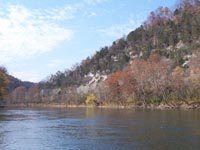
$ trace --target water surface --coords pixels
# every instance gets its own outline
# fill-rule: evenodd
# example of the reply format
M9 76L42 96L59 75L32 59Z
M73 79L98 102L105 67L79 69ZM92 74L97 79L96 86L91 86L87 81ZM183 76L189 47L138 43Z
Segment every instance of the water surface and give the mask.
M80 108L72 108L68 109L0 109L0 150L200 150L200 110L148 110L114 109Z

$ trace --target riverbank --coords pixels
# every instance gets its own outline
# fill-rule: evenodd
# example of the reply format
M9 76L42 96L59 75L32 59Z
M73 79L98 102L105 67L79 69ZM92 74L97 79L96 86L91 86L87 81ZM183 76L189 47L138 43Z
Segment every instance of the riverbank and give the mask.
M5 107L12 107L29 108L87 108L94 108L92 107L101 108L108 108L125 109L139 108L146 109L200 109L200 101L192 102L178 101L180 102L172 101L167 103L168 102L157 104L149 104L145 105L131 104L122 105L114 104L103 104L98 106L92 105L78 104L80 105L75 104L57 103L32 103L10 104L6 104Z

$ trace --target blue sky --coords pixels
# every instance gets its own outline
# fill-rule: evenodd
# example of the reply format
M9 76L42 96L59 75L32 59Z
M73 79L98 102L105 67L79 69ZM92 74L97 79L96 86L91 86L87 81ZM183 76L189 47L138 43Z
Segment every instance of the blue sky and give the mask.
M92 55L102 47L111 45L113 41L127 35L131 31L140 26L146 19L149 13L160 6L167 6L171 8L177 3L177 0L0 0L0 64L5 66L8 70L9 73L23 80L33 81L35 82L43 80L51 74L53 74L59 70L63 71L71 68L85 58Z

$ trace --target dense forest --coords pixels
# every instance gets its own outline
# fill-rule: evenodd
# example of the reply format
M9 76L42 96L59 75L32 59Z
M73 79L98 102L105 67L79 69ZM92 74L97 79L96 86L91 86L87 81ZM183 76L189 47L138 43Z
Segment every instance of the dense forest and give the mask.
M0 67L0 100L4 99L4 96L11 93L18 87L23 86L27 89L33 87L34 85L34 83L26 81L26 82L20 80L8 74L8 73L5 67L1 66Z
M111 46L105 46L98 51L91 57L87 58L71 69L63 72L59 71L45 80L37 84L27 83L10 85L10 89L6 99L8 103L52 103L50 102L69 104L82 104L86 103L103 104L132 105L155 104L172 102L172 101L189 103L195 102L199 102L200 92L200 0L182 0L176 9L172 10L166 7L160 7L156 10L150 13L146 21L139 27L130 33L125 37L119 39L113 42Z
M159 7L155 12L151 12L146 22L135 30L128 34L126 38L122 38L113 42L113 44L109 47L105 47L96 52L91 58L89 57L82 61L80 65L76 66L73 70L69 70L62 72L58 71L55 75L51 75L47 81L48 86L63 87L74 85L79 85L83 84L88 81L85 77L90 73L95 74L108 74L124 69L128 65L130 61L136 57L148 59L151 53L156 53L173 61L173 66L182 66L187 60L186 55L191 55L193 50L200 46L199 40L200 26L200 2L197 0L187 0L182 2L178 8L173 11L168 8Z

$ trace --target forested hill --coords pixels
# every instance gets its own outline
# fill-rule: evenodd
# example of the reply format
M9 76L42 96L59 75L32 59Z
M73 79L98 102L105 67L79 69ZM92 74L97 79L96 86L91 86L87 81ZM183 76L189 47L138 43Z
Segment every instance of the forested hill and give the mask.
M130 33L125 37L119 39L113 42L111 46L105 46L98 51L91 57L87 58L74 68L63 72L59 71L54 75L52 75L44 81L29 88L25 85L20 86L11 91L7 97L7 103L40 103L61 103L65 105L76 104L87 104L93 101L95 105L103 104L132 105L140 105L169 103L170 101L178 103L178 107L186 103L190 108L190 103L196 103L191 107L200 107L200 23L200 0L183 0L176 9L172 10L166 7L160 7L156 10L150 13L146 21L139 27Z
M14 77L8 74L6 68L1 66L0 67L0 100L4 97L2 96L10 92L11 92L18 87L23 86L28 89L29 88L35 85L34 84L34 83L26 81L21 81L21 80Z
M180 4L175 10L171 10L166 7L160 7L156 10L150 13L146 21L139 27L135 30L129 33L125 38L121 38L113 42L112 46L106 46L102 48L98 51L91 57L89 57L84 60L74 69L68 70L64 72L59 71L54 75L50 76L45 83L45 87L67 87L73 85L79 85L87 83L91 78L86 75L93 74L102 74L107 75L116 71L121 70L127 66L129 62L137 57L141 58L148 59L151 53L156 53L160 55L170 59L173 63L174 67L177 66L187 67L186 63L188 58L187 56L191 55L193 50L200 46L200 1L196 0L183 0Z
M27 88L28 89L33 86L34 86L35 83L27 81L21 81L20 79L13 77L15 76L8 75L7 77L9 82L8 85L8 91L11 92L12 91L16 88L20 86L23 86Z

